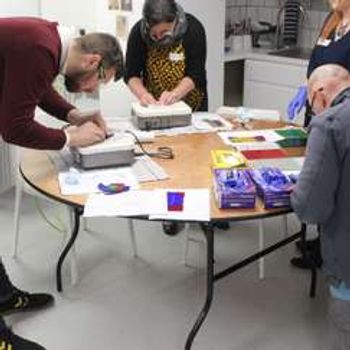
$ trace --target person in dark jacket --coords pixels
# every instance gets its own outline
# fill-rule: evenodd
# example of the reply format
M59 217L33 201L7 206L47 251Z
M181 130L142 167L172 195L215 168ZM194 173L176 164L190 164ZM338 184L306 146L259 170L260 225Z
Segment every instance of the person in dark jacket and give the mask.
M316 68L325 64L338 64L350 71L350 0L328 0L331 11L325 20L318 38L311 55L307 71L307 80L311 75ZM300 257L295 257L291 259L292 265L301 268L312 268L315 263L317 267L321 267L322 261L320 254L320 241L318 237L317 239L306 241L307 255ZM306 86L301 86L295 96L289 104L287 112L289 119L292 121L306 104L306 111L305 115L304 126L308 126L312 118L312 112L310 108L310 101L307 101L307 95ZM303 229L306 230L305 224L303 224ZM297 247L301 247L300 241Z
M111 34L93 33L77 38L73 32L55 23L35 18L1 18L0 23L0 135L6 142L30 148L58 150L68 146L84 146L103 140L106 136L106 125L100 113L96 112L86 116L78 109L64 100L52 87L53 81L59 73L65 77L65 86L69 92L92 92L102 83L106 83L113 78L120 79L123 68L122 52L118 42ZM0 350L44 350L42 346L18 336L7 327L2 317L15 312L36 310L53 304L54 300L50 294L29 293L19 289L11 283L0 257ZM69 128L61 129L48 128L34 120L35 107L40 107L49 114L70 124Z
M330 289L330 303L329 307L330 329L330 344L326 345L328 350L350 350L350 230L350 195L350 80L350 74L346 69L338 65L327 65L317 67L311 75L308 82L308 97L315 115L310 124L305 161L291 198L293 209L302 222L319 225L324 271L328 277Z

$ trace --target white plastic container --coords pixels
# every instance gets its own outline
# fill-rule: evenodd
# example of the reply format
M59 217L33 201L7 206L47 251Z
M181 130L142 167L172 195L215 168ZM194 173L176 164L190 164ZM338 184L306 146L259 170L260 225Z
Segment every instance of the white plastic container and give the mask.
M250 52L252 49L252 36L249 34L244 34L243 37L243 47L245 52Z
M144 106L137 102L132 103L132 112L136 119L136 123L139 129L144 130L149 130L176 127L186 126L191 124L192 112L191 108L183 101L180 101L171 105L154 105Z
M232 35L231 38L231 51L234 53L236 53L244 51L244 46L243 35Z
M135 142L132 135L120 133L116 133L116 134L102 142L91 146L75 148L71 149L74 158L74 162L83 169L88 169L109 167L132 164L134 160L134 154Z

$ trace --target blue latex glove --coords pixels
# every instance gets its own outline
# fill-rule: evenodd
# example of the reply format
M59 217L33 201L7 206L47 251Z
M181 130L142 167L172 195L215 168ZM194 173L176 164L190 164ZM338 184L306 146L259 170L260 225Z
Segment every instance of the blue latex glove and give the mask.
M296 94L293 99L292 99L288 105L287 112L288 118L291 122L292 121L296 118L297 115L305 105L307 100L307 87L305 86L300 86Z

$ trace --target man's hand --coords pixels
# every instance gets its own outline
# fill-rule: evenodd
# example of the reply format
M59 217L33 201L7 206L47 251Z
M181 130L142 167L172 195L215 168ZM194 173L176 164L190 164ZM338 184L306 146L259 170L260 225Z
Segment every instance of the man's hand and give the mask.
M79 147L91 145L102 141L106 138L106 134L104 130L91 121L88 121L79 126L73 126L69 127L65 130L69 135L69 141L68 146L73 147Z
M140 105L146 106L154 104L158 104L159 102L155 99L153 95L148 92L145 92L141 97L139 101L142 104Z
M164 91L161 95L159 100L159 104L166 105L170 105L175 103L179 101L179 97L178 96L175 92L171 91Z
M104 131L105 135L107 134L107 126L105 121L101 114L98 110L86 112L81 111L78 109L74 109L69 112L67 116L67 120L71 125L80 126L87 122L91 122L95 123L98 127Z

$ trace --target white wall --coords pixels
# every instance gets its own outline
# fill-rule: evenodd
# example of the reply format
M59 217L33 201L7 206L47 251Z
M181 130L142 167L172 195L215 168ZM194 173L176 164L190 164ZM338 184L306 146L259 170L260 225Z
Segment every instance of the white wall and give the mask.
M65 25L74 26L79 28L94 29L96 25L96 1L94 0L41 0L41 16L46 19L53 20Z
M4 0L0 1L0 16L2 17L13 16L38 16L39 12L39 0Z
M100 91L100 104L102 113L107 117L119 117L130 116L131 110L131 103L136 99L122 80L118 82L110 84L104 87ZM116 29L116 17L117 11L108 10L108 0L98 0L96 11L96 21L98 30L105 31L115 35ZM123 15L128 16L129 31L135 23L140 19L142 11L143 0L133 0L133 10L131 13L123 12ZM124 53L126 49L126 40L120 40Z
M224 74L224 48L225 4L225 0L176 0L183 6L185 11L194 15L201 21L205 28L207 36L207 42L208 46L207 51L207 68L208 86L209 108L210 111L214 111L223 104Z

